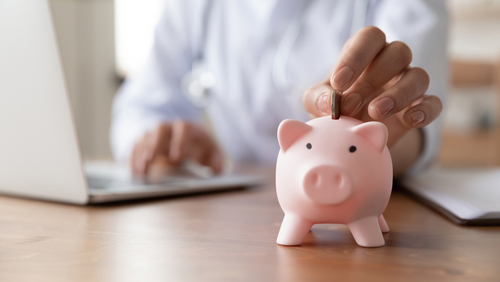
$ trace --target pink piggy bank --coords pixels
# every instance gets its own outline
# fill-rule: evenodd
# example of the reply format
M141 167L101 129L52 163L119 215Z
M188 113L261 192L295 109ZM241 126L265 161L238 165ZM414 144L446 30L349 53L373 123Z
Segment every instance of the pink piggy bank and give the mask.
M294 120L283 120L278 129L278 138L281 149L277 160L276 175L276 184L278 200L285 214L277 240L279 245L300 245L313 225L320 223L338 223L347 225L358 245L366 247L377 247L386 244L381 232L388 232L389 228L382 214L388 203L391 193L393 177L392 172L392 163L389 151L386 145L388 135L386 126L379 122L362 122L353 118L342 116L337 121L326 116L304 123Z

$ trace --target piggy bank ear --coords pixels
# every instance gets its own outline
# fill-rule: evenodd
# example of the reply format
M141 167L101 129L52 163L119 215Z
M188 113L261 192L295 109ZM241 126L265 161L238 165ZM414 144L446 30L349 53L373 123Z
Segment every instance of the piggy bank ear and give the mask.
M366 139L375 146L376 149L380 152L382 152L386 145L388 137L388 131L385 125L379 122L367 122L360 125L353 127L352 131L356 134Z
M281 148L284 152L299 138L307 133L312 130L312 127L302 122L296 120L286 119L279 124L278 131L278 140Z

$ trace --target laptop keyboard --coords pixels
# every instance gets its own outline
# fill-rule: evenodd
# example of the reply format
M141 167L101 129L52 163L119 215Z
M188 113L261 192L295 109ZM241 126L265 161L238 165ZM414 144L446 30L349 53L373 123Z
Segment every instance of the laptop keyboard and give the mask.
M154 181L149 179L143 178L120 179L108 178L100 176L95 176L87 175L87 182L89 187L95 189L121 188L126 187L134 187L154 185L163 185L177 183L187 179L181 178L176 178L172 177L155 180Z

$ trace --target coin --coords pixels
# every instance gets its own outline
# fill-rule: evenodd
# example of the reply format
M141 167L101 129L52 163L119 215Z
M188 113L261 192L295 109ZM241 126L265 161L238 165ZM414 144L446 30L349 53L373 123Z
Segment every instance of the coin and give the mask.
M333 88L331 99L331 118L334 119L339 119L340 115L340 108L341 92L334 89Z

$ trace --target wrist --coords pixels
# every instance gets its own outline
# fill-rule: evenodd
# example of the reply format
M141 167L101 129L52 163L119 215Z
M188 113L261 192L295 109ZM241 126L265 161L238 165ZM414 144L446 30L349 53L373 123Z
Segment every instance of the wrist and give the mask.
M393 172L394 178L400 177L406 173L411 166L417 161L420 156L422 152L423 142L423 134L421 129L414 128L410 130L393 145L388 149L390 150L393 164Z

